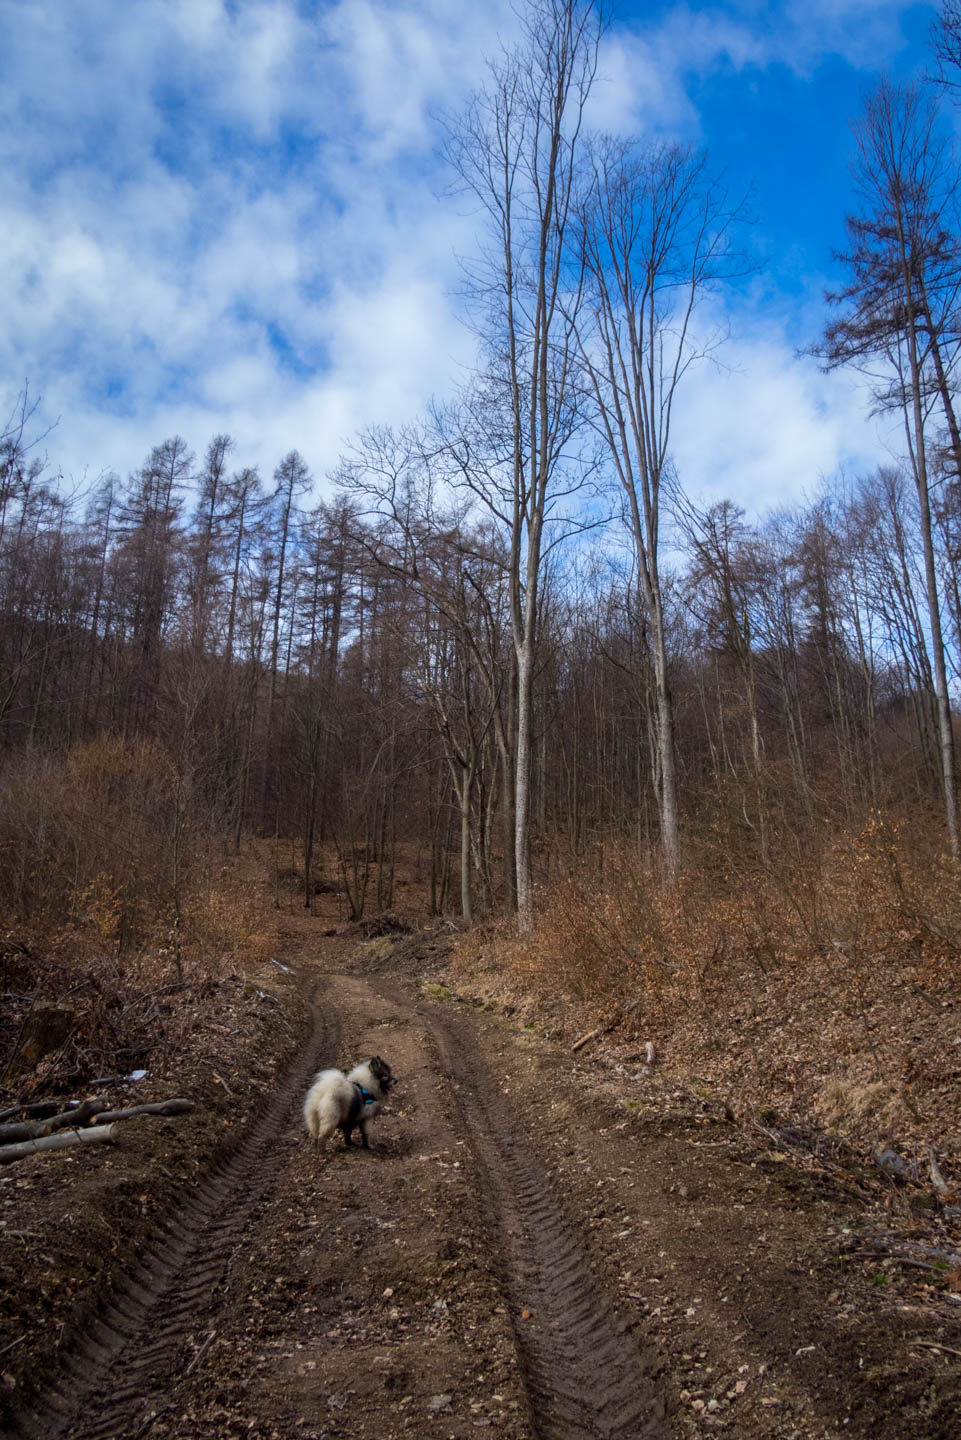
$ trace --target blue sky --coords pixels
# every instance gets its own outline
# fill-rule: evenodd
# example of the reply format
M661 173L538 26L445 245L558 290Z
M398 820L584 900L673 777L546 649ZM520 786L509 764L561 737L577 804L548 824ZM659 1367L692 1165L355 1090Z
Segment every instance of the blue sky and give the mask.
M731 176L735 188L753 185L759 247L771 286L787 294L804 294L810 274L832 269L831 254L844 246L844 216L850 205L848 166L851 149L851 124L880 69L906 78L932 65L927 41L935 9L932 5L812 6L812 44L818 37L821 10L851 11L851 25L835 33L836 48L811 53L793 63L789 46L770 44L767 63L747 63L740 69L722 61L704 75L690 78L687 89L703 140ZM783 6L731 6L731 12L777 14ZM873 13L876 27L858 41L859 17Z
M354 431L371 422L401 423L446 392L470 363L473 342L456 316L457 257L475 246L475 218L444 192L436 112L457 107L482 76L482 59L516 23L506 0L480 6L426 0L0 0L0 297L0 398L12 403L25 377L56 427L44 443L68 484L133 469L166 436L179 431L198 452L218 430L235 436L237 464L259 463L267 476L287 449L299 448L324 491L327 472ZM721 367L704 367L690 376L676 418L676 457L682 481L701 498L729 496L753 510L814 490L821 475L889 458L897 434L879 434L853 376L826 376L796 352L817 337L833 248L843 244L851 118L880 71L909 75L927 63L925 41L936 7L893 0L730 0L723 4L621 4L605 40L592 117L603 128L670 136L705 145L736 193L753 184L753 244L762 263L749 282L714 303L714 315L731 331Z

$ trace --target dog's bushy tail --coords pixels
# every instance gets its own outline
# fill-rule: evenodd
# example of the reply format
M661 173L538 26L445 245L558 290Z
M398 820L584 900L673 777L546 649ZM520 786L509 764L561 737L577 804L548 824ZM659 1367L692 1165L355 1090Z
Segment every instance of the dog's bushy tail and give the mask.
M315 1141L325 1140L331 1136L343 1120L353 1095L353 1088L340 1070L327 1070L319 1073L305 1100L304 1116L309 1132Z

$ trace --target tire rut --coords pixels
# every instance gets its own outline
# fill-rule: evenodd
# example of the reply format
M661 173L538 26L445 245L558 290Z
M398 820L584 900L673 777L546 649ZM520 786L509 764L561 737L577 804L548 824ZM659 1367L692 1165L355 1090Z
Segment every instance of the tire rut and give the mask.
M269 1104L251 1119L235 1148L214 1162L196 1188L181 1194L143 1242L138 1258L114 1282L111 1290L63 1354L61 1365L42 1390L22 1401L12 1416L9 1434L19 1440L137 1440L171 1404L171 1388L193 1368L186 1345L256 1206L277 1176L276 1152L287 1135L321 1053L337 1046L337 1020L317 1006L317 982L302 990L311 1014L311 1033L287 1067Z
M653 1355L646 1355L614 1312L544 1170L532 1152L508 1101L479 1053L469 1026L439 1018L433 1010L429 1020L459 1113L459 1122L474 1158L492 1234L497 1240L502 1285L511 1303L512 1322L529 1397L533 1430L538 1440L662 1440L667 1434L664 1403L656 1387Z

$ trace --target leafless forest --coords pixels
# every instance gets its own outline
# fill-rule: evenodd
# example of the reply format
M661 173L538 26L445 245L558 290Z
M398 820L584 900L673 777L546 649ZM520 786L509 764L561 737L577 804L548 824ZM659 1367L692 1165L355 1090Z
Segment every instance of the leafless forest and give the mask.
M146 437L143 468L71 494L51 474L26 389L3 430L0 502L0 910L11 945L105 947L120 954L159 943L174 965L210 931L222 871L250 834L282 841L308 908L318 885L339 887L347 920L395 908L399 884L421 883L427 910L527 936L552 984L581 995L687 975L692 993L714 976L767 975L790 961L871 973L886 959L931 977L957 966L960 918L954 710L961 658L961 431L957 409L961 260L956 157L942 124L958 82L959 6L948 0L937 37L941 78L910 88L881 83L856 126L855 185L844 274L827 332L810 338L827 367L856 366L866 375L865 403L903 418L904 459L876 472L813 483L810 503L749 518L732 503L699 504L671 465L671 444L690 371L724 349L703 302L745 274L742 206L716 182L706 153L589 135L581 120L596 68L596 14L582 0L535 0L523 45L491 66L488 85L447 126L450 170L477 205L482 245L465 279L465 307L478 335L478 368L454 398L403 429L374 428L354 439L320 505L306 460L293 448L268 477L249 467L229 435L216 435L196 455L185 439Z

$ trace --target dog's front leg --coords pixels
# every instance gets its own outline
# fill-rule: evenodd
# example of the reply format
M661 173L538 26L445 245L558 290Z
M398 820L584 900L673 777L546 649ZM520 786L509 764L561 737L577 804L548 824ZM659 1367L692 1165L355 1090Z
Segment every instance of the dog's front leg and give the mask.
M368 1149L370 1148L368 1138L368 1128L366 1122L361 1122L360 1127L359 1125L363 1148Z

